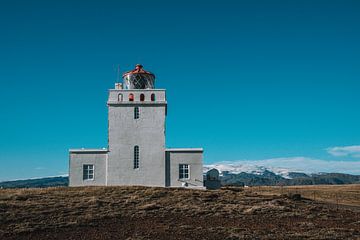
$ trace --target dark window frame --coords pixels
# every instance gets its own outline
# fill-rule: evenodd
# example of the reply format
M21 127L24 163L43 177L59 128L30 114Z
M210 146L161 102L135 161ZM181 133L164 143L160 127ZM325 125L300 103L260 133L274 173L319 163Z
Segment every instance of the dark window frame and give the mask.
M135 107L134 108L134 119L139 119L140 117L140 110L138 106L137 106Z
M83 164L83 180L94 180L94 164Z
M179 179L182 180L186 180L190 179L190 165L188 164L179 164Z
M134 147L134 164L133 168L135 169L139 169L140 154L140 150L138 145L137 145L135 146Z

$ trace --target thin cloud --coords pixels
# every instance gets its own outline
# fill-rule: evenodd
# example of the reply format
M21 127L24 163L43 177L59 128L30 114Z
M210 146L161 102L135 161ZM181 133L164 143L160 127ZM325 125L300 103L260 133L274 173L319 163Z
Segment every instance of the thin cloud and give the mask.
M351 157L360 158L360 145L355 145L351 146L340 146L328 148L326 149L328 153L334 156L349 156Z
M45 170L47 168L41 167L36 167L35 170Z

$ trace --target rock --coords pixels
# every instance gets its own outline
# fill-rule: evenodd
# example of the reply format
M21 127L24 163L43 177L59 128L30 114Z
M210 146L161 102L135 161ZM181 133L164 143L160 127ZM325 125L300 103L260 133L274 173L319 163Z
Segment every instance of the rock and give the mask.
M289 199L297 201L302 200L302 198L301 194L297 193L289 193L287 196Z

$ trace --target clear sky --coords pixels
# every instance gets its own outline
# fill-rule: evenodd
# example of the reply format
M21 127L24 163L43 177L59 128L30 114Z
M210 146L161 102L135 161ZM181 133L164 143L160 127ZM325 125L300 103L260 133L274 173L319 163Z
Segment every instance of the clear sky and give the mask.
M117 79L113 66L119 64L122 71L131 70L137 62L143 64L145 69L155 73L157 88L167 88L168 107L167 128L167 147L204 147L204 164L226 161L263 161L274 159L281 165L281 159L303 160L310 166L313 160L346 165L348 169L338 171L349 172L360 164L360 0L319 1L313 0L286 1L227 1L158 1L96 1L88 0L34 1L0 0L0 180L56 175L68 173L68 148L95 148L107 146L107 95Z

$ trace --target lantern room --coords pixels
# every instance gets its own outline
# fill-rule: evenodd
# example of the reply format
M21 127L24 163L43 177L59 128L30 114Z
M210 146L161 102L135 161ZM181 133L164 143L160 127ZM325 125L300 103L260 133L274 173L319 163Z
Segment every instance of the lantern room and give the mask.
M144 70L142 65L138 64L134 67L136 68L123 74L123 78L124 86L125 89L154 89L155 87L155 75L152 73Z

